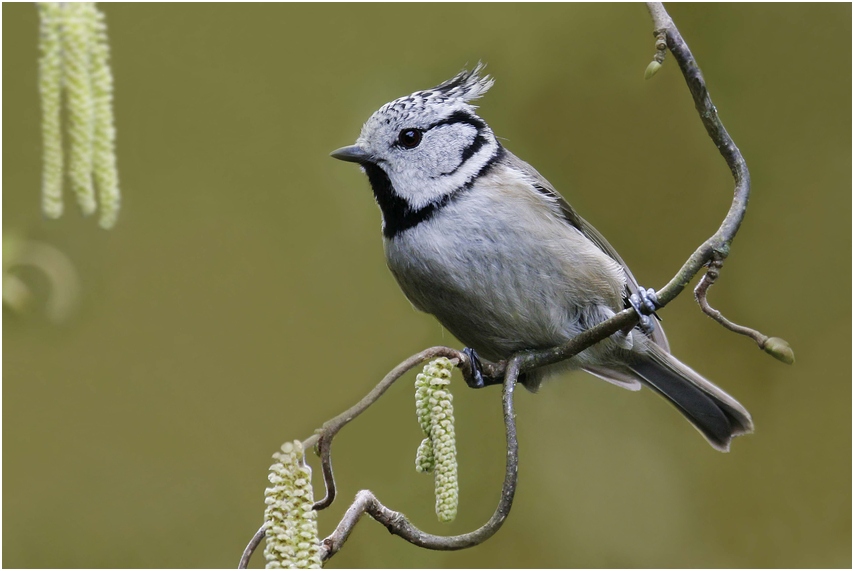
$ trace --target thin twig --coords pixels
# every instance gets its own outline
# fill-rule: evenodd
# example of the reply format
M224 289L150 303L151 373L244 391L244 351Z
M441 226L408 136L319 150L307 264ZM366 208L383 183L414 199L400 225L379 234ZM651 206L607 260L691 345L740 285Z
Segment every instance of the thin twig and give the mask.
M383 525L392 533L417 546L435 550L458 550L468 548L484 542L497 532L509 515L516 489L518 470L518 445L516 436L515 417L513 398L522 359L516 356L510 362L505 374L503 397L503 406L507 449L505 478L500 499L497 508L488 522L473 532L454 536L441 536L425 533L416 527L402 514L386 507L368 490L363 490L358 493L355 500L345 514L335 531L323 541L325 552L323 558L328 559L335 555L347 539L351 531L365 513Z
M245 569L247 568L252 555L259 545L262 540L265 536L265 527L263 524L252 538L242 554L239 564L238 569Z
M668 46L679 65L694 100L695 106L710 137L729 166L735 180L734 198L729 211L717 232L695 251L683 267L664 289L657 293L661 306L672 300L693 278L704 264L710 266L695 290L695 298L704 312L731 331L752 337L761 348L776 358L789 364L794 363L794 354L786 341L776 337L769 337L755 330L732 323L709 305L706 299L706 292L717 279L724 260L728 256L732 242L745 215L750 193L750 176L745 160L720 120L708 92L703 75L690 50L662 4L658 2L648 2L647 7L654 22L654 32L658 43L664 33Z
M775 337L769 337L756 330L732 322L723 316L720 312L709 305L707 298L708 290L718 279L722 264L721 260L713 259L709 264L709 268L694 290L695 297L703 312L729 330L742 335L749 336L757 342L759 348L781 361L788 364L793 364L795 360L793 351L785 340Z
M466 358L462 352L446 347L439 346L430 348L410 357L401 363L386 375L375 388L358 403L343 413L326 422L318 434L317 446L321 461L321 467L326 489L325 497L314 504L314 510L321 510L329 506L335 499L336 489L331 462L331 444L336 434L345 426L378 400L392 384L411 369L424 361L438 357L444 357L461 360ZM311 437L302 443L307 448Z
M653 20L655 36L659 37L662 32L666 34L667 44L682 72L695 103L696 108L708 134L729 166L735 180L734 197L730 208L718 231L698 248L669 283L657 293L659 304L663 306L678 295L715 253L723 260L727 257L732 242L744 218L750 194L750 175L742 155L718 117L717 110L710 98L703 75L693 55L670 17L660 2L647 2L647 7Z
M457 550L471 547L485 541L498 531L509 514L515 494L518 470L518 449L513 398L522 360L522 356L513 358L505 369L503 405L507 450L505 478L498 506L488 522L473 532L454 536L439 536L425 533L410 523L405 516L386 507L368 490L360 491L333 533L323 540L323 560L328 559L335 555L349 536L354 527L365 513L384 525L393 533L418 546L438 550ZM334 427L338 430L378 399L392 383L410 369L425 360L440 356L446 356L455 350L444 347L434 347L411 357L402 363L386 376L369 395L358 404L324 425L319 440L316 434L302 442L306 448L315 442L322 443L324 434L328 427ZM239 568L246 568L253 553L265 535L265 527L261 526L245 550ZM335 484L332 473L330 456L320 456L330 461L324 464L324 477L327 482L331 481L331 488L327 488L327 496L334 495ZM371 403L365 400L372 396Z
M724 317L721 312L711 307L707 300L707 291L714 284L718 278L722 263L720 260L714 259L709 264L709 268L704 275L694 290L696 300L700 306L703 312L729 330L739 334L748 336L752 338L756 341L760 348L764 348L765 344L769 337L753 329L733 323Z

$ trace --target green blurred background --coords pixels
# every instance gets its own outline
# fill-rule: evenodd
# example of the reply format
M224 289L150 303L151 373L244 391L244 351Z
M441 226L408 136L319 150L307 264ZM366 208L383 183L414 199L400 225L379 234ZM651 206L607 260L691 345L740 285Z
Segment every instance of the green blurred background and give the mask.
M39 211L40 159L36 9L30 4L3 5L3 231L54 245L71 259L81 276L82 296L74 317L56 326L38 308L24 314L3 311L3 565L7 567L232 567L261 521L269 456L287 439L301 438L363 396L395 363L427 346L458 343L428 315L417 313L400 293L383 260L379 211L358 168L329 159L329 151L354 141L364 120L384 102L446 80L467 64L486 61L497 82L479 111L512 151L533 164L611 241L646 287L661 287L721 220L730 202L732 177L704 131L672 56L651 82L642 77L654 52L651 21L642 5L412 5L105 4L113 53L123 211L113 232L80 217L70 196L64 218L46 222ZM702 315L688 290L662 313L675 354L737 397L754 415L757 434L737 440L728 456L714 451L673 408L650 391L631 393L578 372L553 381L538 394L517 394L521 476L514 511L495 539L468 551L444 554L415 548L366 520L329 567L851 567L851 5L683 4L668 7L703 70L722 119L747 159L754 189L747 218L710 300L729 317L790 341L799 362L786 367ZM490 517L504 476L500 390L470 391L455 377L462 506L456 523L441 526L433 513L432 480L413 471L420 431L415 418L411 374L338 437L333 451L340 498L319 520L323 535L331 531L357 490L367 487L430 533L468 532ZM36 272L18 271L43 302L47 286Z

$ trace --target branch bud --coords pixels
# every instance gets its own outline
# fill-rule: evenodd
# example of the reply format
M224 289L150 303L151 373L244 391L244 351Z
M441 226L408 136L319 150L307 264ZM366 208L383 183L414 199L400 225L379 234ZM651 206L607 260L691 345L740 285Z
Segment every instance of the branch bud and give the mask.
M795 360L793 351L787 341L781 338L775 337L771 337L765 341L762 347L764 351L779 360L787 364L794 364Z
M648 80L654 76L659 70L663 65L657 61L653 60L647 67L645 71L644 78L646 80Z

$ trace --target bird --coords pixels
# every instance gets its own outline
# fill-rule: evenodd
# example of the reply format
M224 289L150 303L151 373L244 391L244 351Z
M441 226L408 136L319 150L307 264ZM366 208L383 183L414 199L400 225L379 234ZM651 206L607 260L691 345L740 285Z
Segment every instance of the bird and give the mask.
M630 306L636 308L640 323L629 330L616 333L562 363L522 373L518 382L535 393L546 378L566 369L579 369L631 391L646 386L672 403L716 450L727 452L733 437L753 432L753 418L738 401L673 356L662 327L655 318L655 291L642 289L625 262L603 236L577 212L535 168L508 151L477 112L475 102L495 84L479 64L430 89L415 92L384 104L366 120L355 144L332 151L332 158L357 163L367 176L382 217L383 244L387 265L404 294L416 309L431 314L462 343L480 375L480 358L497 361L509 358L517 352L556 347ZM488 379L482 384L497 384L498 380Z

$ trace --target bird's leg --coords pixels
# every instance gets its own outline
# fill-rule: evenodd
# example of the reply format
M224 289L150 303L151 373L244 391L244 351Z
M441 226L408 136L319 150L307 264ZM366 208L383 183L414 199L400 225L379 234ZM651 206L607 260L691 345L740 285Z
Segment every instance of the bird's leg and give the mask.
M633 294L629 297L628 302L637 313L639 317L639 325L642 331L648 335L652 333L654 329L654 323L650 317L658 307L657 296L655 290L651 288L646 290L639 286L637 293Z
M463 349L463 353L468 357L471 364L471 376L465 376L466 383L472 388L483 388L487 386L503 383L503 379L499 378L488 377L483 374L481 362L475 350L467 347Z

